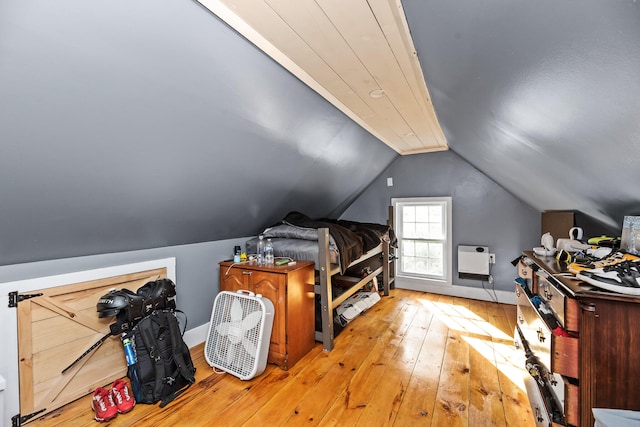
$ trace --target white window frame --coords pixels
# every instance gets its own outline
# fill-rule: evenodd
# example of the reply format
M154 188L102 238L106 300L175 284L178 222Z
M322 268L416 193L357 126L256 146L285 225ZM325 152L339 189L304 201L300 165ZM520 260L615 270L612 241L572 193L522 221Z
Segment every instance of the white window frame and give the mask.
M416 197L414 198L392 198L391 202L393 207L394 229L398 242L396 269L395 274L398 287L413 289L419 289L427 285L435 285L440 286L447 285L452 286L452 197ZM443 254L443 272L442 276L421 274L417 273L405 273L402 269L403 263L401 250L402 246L403 233L402 226L402 207L410 205L428 205L431 204L437 204L442 206L444 211L444 229L446 234L443 239L438 240L443 242L444 251ZM402 283L408 284L408 286L402 286Z

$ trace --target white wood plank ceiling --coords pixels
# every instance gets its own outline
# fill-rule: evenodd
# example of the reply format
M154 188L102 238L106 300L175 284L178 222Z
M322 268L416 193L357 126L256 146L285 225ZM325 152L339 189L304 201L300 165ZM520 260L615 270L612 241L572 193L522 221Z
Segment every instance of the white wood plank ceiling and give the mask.
M202 4L376 137L401 154L413 154L447 149L447 142L437 119L408 27L400 0L197 0Z

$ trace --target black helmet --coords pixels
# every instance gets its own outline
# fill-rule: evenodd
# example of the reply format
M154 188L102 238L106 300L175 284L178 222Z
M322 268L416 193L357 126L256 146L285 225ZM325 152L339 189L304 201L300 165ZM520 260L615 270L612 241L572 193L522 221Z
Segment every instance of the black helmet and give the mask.
M137 290L138 295L144 298L144 312L147 314L156 309L176 309L175 298L176 292L175 285L168 277L154 281L148 282Z
M118 316L118 320L131 321L142 317L142 308L143 298L127 289L113 290L100 298L97 304L97 309L99 318L113 317Z

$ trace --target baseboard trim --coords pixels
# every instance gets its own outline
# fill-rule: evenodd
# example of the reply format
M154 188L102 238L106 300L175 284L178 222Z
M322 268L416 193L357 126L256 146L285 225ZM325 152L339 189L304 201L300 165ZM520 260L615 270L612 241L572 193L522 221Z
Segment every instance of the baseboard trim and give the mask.
M395 285L398 288L443 295L473 299L493 302L497 298L498 302L507 304L516 305L515 292L499 290L487 289L471 287L455 285L441 285L419 284L414 281L404 281L400 278L396 278Z
M209 328L209 322L192 329L186 331L183 338L188 347L191 348L206 341L207 336Z

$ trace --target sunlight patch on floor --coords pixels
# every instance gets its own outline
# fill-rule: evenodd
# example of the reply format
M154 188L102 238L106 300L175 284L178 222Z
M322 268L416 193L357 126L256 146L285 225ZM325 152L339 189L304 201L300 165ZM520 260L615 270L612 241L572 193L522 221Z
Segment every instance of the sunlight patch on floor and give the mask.
M481 317L464 307L456 305L430 301L426 300L420 300L422 304L436 315L451 329L475 335L490 337L494 339L501 340L512 341L512 337L503 332Z
M525 391L523 376L524 362L513 344L513 338L505 333L477 314L462 306L426 300L419 301L450 329L467 334L461 338L499 370L502 374L517 386L520 390Z

